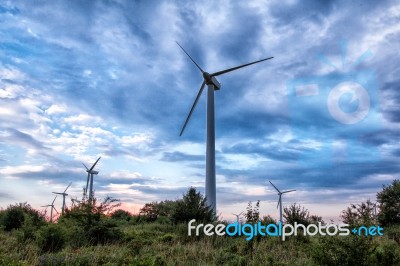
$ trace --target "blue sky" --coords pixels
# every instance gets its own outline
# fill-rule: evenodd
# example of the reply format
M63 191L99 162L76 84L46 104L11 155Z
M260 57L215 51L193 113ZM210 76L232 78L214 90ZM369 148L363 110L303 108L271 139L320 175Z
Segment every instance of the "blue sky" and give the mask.
M267 181L271 180L281 189L298 189L284 198L284 205L296 202L327 219L337 217L349 204L375 198L376 191L400 176L398 158L400 154L399 75L400 6L394 1L246 1L208 1L200 3L193 1L110 1L0 1L0 206L26 201L36 207L51 203L53 196L52 191L62 191L71 182L69 195L80 198L87 178L82 163L90 164L102 156L96 168L100 173L95 178L96 196L101 197L108 195L121 199L124 207L136 213L145 202L179 198L192 185L204 192L205 158L205 99L203 95L183 136L179 138L179 132L202 81L198 71L174 42L179 41L204 69L213 72L270 56L274 59L218 77L223 86L215 95L216 112L217 204L222 218L233 219L231 213L245 210L248 201L261 200L261 213L278 217L276 206L277 195Z

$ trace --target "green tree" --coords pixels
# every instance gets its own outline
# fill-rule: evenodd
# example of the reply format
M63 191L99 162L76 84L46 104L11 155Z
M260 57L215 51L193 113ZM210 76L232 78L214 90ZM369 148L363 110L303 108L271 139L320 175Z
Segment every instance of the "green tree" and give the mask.
M110 217L113 219L118 220L129 221L131 219L132 215L130 212L120 209L118 209L111 213Z
M394 180L391 185L387 186L383 185L383 190L377 193L377 199L380 205L380 210L378 218L380 223L385 226L395 224L400 224L400 180Z
M157 204L157 211L159 216L162 216L170 218L172 217L176 209L177 205L177 201L165 200L166 201L161 201L161 202Z
M286 208L285 206L283 216L286 221L286 223L290 224L294 224L296 221L298 224L302 224L306 226L310 224L310 214L308 210L303 207L299 204L299 206L295 203Z
M152 203L147 203L140 209L139 214L140 216L145 217L146 220L149 221L154 221L157 219L158 215L158 203L156 202L150 202Z
M352 204L345 210L343 210L341 215L340 216L343 222L350 225L354 226L355 225L372 225L375 219L374 214L374 204L369 200L366 201L359 204Z
M260 221L260 216L259 209L260 201L258 200L253 208L252 203L251 201L248 202L247 211L244 216L245 216L246 220L246 223L254 224Z
M186 193L181 200L176 200L176 208L172 216L172 218L175 223L182 223L187 222L193 219L197 221L205 222L205 223L214 221L215 217L214 213L210 206L207 206L206 199L201 193L196 191L196 188L190 187Z

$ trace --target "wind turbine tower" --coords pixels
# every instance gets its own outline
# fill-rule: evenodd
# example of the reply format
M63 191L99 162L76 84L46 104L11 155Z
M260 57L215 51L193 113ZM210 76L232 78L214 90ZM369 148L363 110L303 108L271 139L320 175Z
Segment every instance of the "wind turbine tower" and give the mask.
M69 188L72 183L73 182L71 182L64 191L65 192L59 193L61 192L51 192L55 194L62 195L63 197L62 211L62 215L64 215L65 209L65 197L69 195L66 192L68 188Z
M280 207L280 222L283 223L283 215L282 198L282 194L283 194L287 193L292 192L297 190L292 190L282 191L282 192L270 181L269 181L273 187L277 190L279 196L278 205L277 203L277 208Z
M53 220L53 208L58 214L59 212L55 209L54 205L55 199L56 201L57 196L56 196L53 201L52 204L48 205L40 206L42 207L46 207L47 210L47 207L51 207L50 216L50 221L52 224Z
M181 130L180 135L182 135L187 125L201 95L206 84L208 88L207 97L207 103L206 150L206 171L205 194L208 204L213 210L216 215L216 183L215 160L215 124L214 101L214 91L220 89L221 85L216 78L216 77L241 68L274 58L271 57L223 70L212 73L209 73L203 70L178 42L177 43L183 51L195 65L202 74L203 80L197 95L188 115Z
M86 197L88 196L89 198L89 202L91 202L93 198L93 176L98 174L99 172L93 170L96 165L101 158L100 156L92 166L90 169L84 164L82 163L86 170L87 174L88 172L87 181L85 192ZM87 194L88 188L89 185L89 197Z

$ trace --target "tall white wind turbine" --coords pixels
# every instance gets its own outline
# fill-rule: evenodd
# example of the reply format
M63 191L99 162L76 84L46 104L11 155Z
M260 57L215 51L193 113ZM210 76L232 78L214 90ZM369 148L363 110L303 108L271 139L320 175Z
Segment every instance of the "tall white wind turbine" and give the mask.
M89 202L91 202L93 198L93 176L98 174L99 172L93 170L96 165L101 158L100 156L96 161L91 167L90 169L84 164L82 163L86 170L87 174L88 172L87 181L85 192L85 196L89 198ZM87 195L88 191L88 185L89 187L89 195Z
M277 203L277 208L280 207L280 222L283 223L283 215L282 198L282 194L283 194L287 193L292 192L297 190L292 190L282 191L282 192L270 181L269 181L273 187L277 190L279 196L278 205Z
M63 197L62 211L62 215L64 214L65 210L65 197L69 195L66 192L68 188L69 188L72 183L73 182L71 182L64 191L65 192L59 193L61 192L52 192L52 193L60 195L64 196Z
M182 135L187 125L201 95L206 84L208 88L207 97L207 118L206 141L206 171L205 194L208 204L216 214L216 184L215 161L215 125L214 102L214 91L219 90L221 86L216 77L238 69L271 59L274 57L271 57L223 70L212 73L209 73L203 70L178 42L177 43L183 51L190 59L200 71L203 77L203 81L193 104L181 130L180 135Z

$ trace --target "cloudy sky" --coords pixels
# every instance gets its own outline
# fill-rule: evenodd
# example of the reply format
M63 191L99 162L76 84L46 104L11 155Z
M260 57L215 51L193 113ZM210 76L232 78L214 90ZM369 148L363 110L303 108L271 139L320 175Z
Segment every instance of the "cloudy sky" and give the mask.
M215 95L216 123L217 206L223 218L232 219L231 213L245 210L248 201L261 200L261 213L278 217L276 206L277 196L268 179L280 188L298 190L284 198L284 205L296 202L327 219L337 217L349 204L375 198L382 185L400 177L399 157L400 101L399 78L400 5L393 1L318 1L278 0L198 2L194 1L68 1L0 1L0 206L26 201L36 207L50 203L54 199L52 191L62 191L71 181L70 196L80 198L86 182L86 174L82 162L90 166L100 156L94 185L97 197L111 196L121 199L124 207L136 213L145 202L179 198L192 185L204 192L205 160L205 125L206 97L202 97L183 136L179 137L180 130L202 81L201 75L174 41L179 41L203 68L212 72L272 56L274 59L218 77L223 86ZM58 198L56 208L62 204Z

